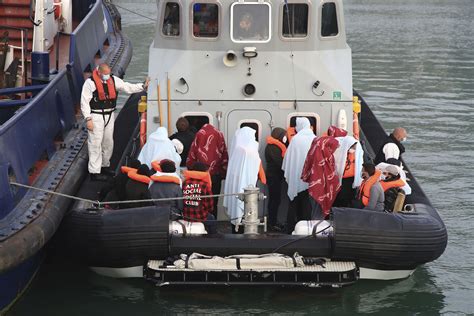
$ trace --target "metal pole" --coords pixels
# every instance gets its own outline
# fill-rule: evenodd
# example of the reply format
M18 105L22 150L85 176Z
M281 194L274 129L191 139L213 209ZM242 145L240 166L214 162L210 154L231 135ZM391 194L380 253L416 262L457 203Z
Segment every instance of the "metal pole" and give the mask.
M250 186L244 189L244 207L245 215L243 223L244 225L244 234L258 234L258 227L260 223L258 216L259 187Z

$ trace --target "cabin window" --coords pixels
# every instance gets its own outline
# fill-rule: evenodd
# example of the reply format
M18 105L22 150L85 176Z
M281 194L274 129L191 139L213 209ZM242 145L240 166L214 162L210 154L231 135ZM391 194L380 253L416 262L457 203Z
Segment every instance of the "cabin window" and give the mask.
M219 8L217 4L203 3L193 3L193 34L195 37L210 38L214 38L218 37L218 33L219 31L218 27L219 17Z
M317 124L318 120L315 114L305 114L301 113L299 114L290 116L289 125L290 128L295 128L296 126L296 118L301 117L305 117L309 119L311 127L315 135L317 135L317 131L318 126Z
M307 36L308 32L308 4L302 3L294 3L292 4L284 4L283 7L282 33L283 37L288 38L303 38Z
M261 129L261 125L259 121L253 120L245 120L239 122L239 128L245 127L249 127L255 130L256 131L255 135L255 139L258 143L260 134Z
M174 2L168 2L165 7L163 21L162 30L162 34L166 36L175 37L180 36L180 7L178 3Z
M186 112L181 115L181 117L185 117L188 121L189 122L190 130L195 133L201 129L205 124L212 124L213 122L211 114L210 114L206 112Z
M337 16L336 7L335 3L331 2L327 2L322 5L321 24L321 36L326 37L336 36L338 33L338 29Z
M232 41L240 43L265 43L270 41L271 37L270 31L271 29L271 23L270 4L266 2L258 3L240 3L234 2L231 7L231 37Z

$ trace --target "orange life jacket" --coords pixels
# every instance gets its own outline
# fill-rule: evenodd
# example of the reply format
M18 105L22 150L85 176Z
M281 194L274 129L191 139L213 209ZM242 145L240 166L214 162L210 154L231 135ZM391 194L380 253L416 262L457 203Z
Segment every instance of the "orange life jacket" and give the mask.
M127 174L131 171L135 171L136 173L137 169L136 168L132 168L127 166L121 166L121 172L125 174Z
M287 149L285 145L280 141L277 139L270 136L268 136L267 139L267 144L276 145L282 152L282 156L283 158L285 154Z
M381 184L384 191L385 193L388 189L396 187L400 188L404 186L405 186L405 182L401 179L397 179L399 180L391 181L380 181L380 185Z
M100 101L111 100L113 100L117 98L114 81L113 82L112 74L110 77L107 81L108 96L106 96L103 86L103 83L97 69L95 69L92 74L92 78L96 86L97 91L99 98Z
M348 153L345 167L344 171L343 178L347 178L354 177L355 175L355 154L353 153Z
M173 176L168 176L162 175L156 176L158 175L154 175L150 177L151 180L155 182L170 183L174 183L180 185L181 185L181 183L179 179L177 177Z
M212 182L211 177L209 172L197 171L185 170L184 169L183 174L186 180L192 179L196 179L201 180L208 183L209 186L212 187Z
M161 165L160 167L159 161L152 161L151 165L152 167L155 171L161 171L159 172L163 171L161 169Z
M379 182L380 174L381 176L381 171L377 169L376 169L375 173L368 179L363 181L360 187L359 194L359 198L364 206L367 206L369 202L370 198L370 191L373 185Z
M259 178L262 183L265 184L267 183L265 171L264 171L262 163L260 163L258 175Z
M136 170L132 170L127 173L127 174L130 179L146 184L148 184L152 181L151 180L149 177L144 175L138 174Z

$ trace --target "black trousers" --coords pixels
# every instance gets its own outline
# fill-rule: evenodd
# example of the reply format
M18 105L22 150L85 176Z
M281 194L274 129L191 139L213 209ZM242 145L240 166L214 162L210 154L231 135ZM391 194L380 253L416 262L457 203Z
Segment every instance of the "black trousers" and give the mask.
M351 188L354 181L354 177L349 177L351 178L343 178L342 181L341 189L338 194L333 205L333 206L338 207L348 207L350 206L352 201L355 197L355 189Z
M283 174L274 176L271 175L267 176L267 185L269 193L268 208L267 207L268 213L268 225L272 226L276 225L278 221L278 210L281 202L281 198L282 184L284 180L283 178Z
M212 187L212 193L213 195L220 194L221 189L221 185L222 177L218 174L216 175L211 175ZM214 205L212 213L216 219L217 218L217 214L219 197L214 197Z
M312 207L309 194L307 190L301 192L291 201L290 201L287 218L287 232L290 233L294 230L296 223L301 220L311 220Z

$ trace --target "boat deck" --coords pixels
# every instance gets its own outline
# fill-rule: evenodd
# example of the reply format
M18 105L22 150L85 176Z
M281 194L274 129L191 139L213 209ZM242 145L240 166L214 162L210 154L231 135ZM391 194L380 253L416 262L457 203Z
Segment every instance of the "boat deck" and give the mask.
M145 269L145 278L150 281L154 282L157 286L202 285L213 285L217 286L222 285L228 286L233 285L262 285L283 286L324 287L340 287L350 285L354 283L358 280L359 276L358 268L354 262L347 262L329 261L320 265L309 265L302 267L279 269L254 270L244 269L230 269L224 270L216 269L203 271L188 269L182 269L164 265L164 261L156 260L149 260Z

